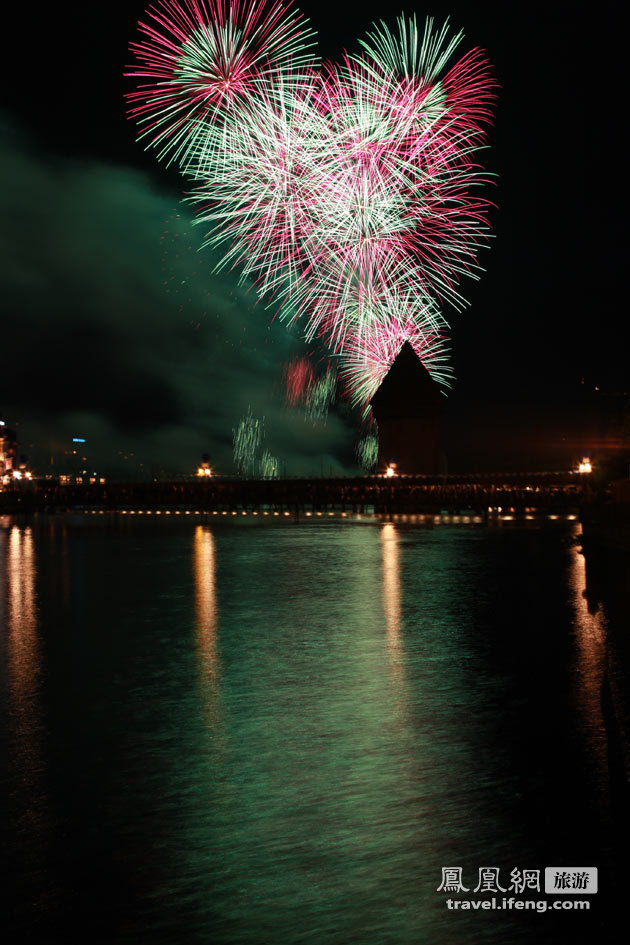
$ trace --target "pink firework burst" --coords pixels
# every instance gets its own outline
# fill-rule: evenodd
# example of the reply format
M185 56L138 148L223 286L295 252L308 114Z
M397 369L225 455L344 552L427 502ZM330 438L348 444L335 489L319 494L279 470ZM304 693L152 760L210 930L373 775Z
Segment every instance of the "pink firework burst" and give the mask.
M328 143L328 128L318 106L319 77L310 70L302 70L299 85L287 85L279 79L272 90L260 88L255 97L239 103L220 128L205 136L202 149L194 159L194 178L197 185L190 198L196 209L198 222L209 227L207 243L225 250L220 266L238 265L244 278L252 280L260 293L272 297L280 293L285 294L302 277L308 266L305 247L312 225L311 211L324 197L316 190L326 184L315 172Z
M136 119L141 130L140 136L159 149L159 156L187 164L190 145L199 140L234 102L246 98L273 76L285 73L285 81L293 70L315 60L309 51L314 35L301 14L293 10L291 1L241 0L160 0L147 9L148 21L138 23L142 38L130 47L137 61L125 74L140 81L139 88L127 95L130 116Z
M414 18L400 17L394 30L378 24L362 42L363 52L319 71L308 48L313 34L286 0L156 0L133 48L138 64L128 73L143 83L130 97L130 109L147 141L179 164L195 186L191 199L210 245L223 255L217 267L234 265L287 320L302 322L306 339L321 338L334 357L354 403L365 404L404 342L409 341L440 385L449 386L444 306L463 310L462 280L479 277L478 251L489 243L489 201L483 193L489 178L478 163L497 88L483 53L476 48L460 57L457 51L463 36L429 19L420 28ZM288 398L311 398L315 379L296 374L287 384ZM337 382L319 378L316 401L327 405Z

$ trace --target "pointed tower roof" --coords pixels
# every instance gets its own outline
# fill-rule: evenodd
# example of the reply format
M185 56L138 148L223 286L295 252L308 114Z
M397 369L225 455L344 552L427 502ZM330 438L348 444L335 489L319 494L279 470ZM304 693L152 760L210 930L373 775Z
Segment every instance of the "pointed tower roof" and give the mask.
M377 420L379 416L418 417L433 417L441 413L444 405L444 398L438 386L418 357L410 343L406 341L401 348L382 383L370 400Z

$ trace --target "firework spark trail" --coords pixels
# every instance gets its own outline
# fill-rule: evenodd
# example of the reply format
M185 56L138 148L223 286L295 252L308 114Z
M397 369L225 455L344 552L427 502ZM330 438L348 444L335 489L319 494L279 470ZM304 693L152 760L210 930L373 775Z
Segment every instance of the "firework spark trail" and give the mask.
M329 410L335 399L338 380L337 372L333 367L329 366L324 374L314 381L309 388L306 404L306 415L311 422L326 422Z
M264 417L262 421L254 417L250 406L247 413L240 421L236 429L233 429L233 454L235 465L241 475L254 475L258 470L259 453L264 437Z
M307 357L293 359L284 366L283 373L283 381L287 402L290 406L303 408L304 416L313 423L326 422L329 410L335 399L338 382L338 374L335 366L329 362L323 372L316 376L311 363Z
M306 403L308 397L308 393L314 381L314 373L310 360L305 357L300 358L294 358L285 365L283 371L283 381L286 392L286 398L289 405L296 406Z
M259 467L260 475L264 478L277 478L279 473L279 466L278 459L272 455L268 449L265 448L259 462Z
M476 48L451 64L464 35L427 20L421 31L414 18L400 17L393 31L378 23L362 42L362 52L318 72L308 47L313 35L290 4L260 0L161 0L149 10L150 24L139 24L144 38L132 47L140 63L130 74L150 81L128 97L145 139L179 164L196 186L191 197L210 244L224 253L220 265L236 266L287 320L301 320L307 338L321 337L335 357L354 402L365 404L406 339L438 382L447 387L450 379L442 308L446 303L459 311L467 305L458 287L464 277L479 278L478 250L489 242L488 200L477 192L488 179L477 162L496 93L485 56Z
M367 434L361 438L356 445L355 450L356 457L359 465L365 472L370 473L376 468L378 460L378 437L374 434Z

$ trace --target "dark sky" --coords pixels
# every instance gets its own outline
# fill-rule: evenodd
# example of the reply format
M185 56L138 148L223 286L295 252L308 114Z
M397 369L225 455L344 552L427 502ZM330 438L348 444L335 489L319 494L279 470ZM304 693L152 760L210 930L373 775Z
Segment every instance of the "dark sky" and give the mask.
M94 463L111 474L142 462L144 471L188 471L206 450L225 473L231 471L231 431L248 407L265 420L268 447L292 474L353 468L354 419L332 413L326 426L314 427L284 407L279 387L282 363L304 346L236 284L236 275L212 276L212 256L197 250L202 238L180 201L184 185L135 142L135 128L125 117L123 70L144 4L126 1L74 9L42 6L27 43L12 43L13 68L1 120L3 362L0 409L8 423L17 424L24 448L42 471L46 456L65 447L72 434L87 436ZM398 4L300 3L320 36L320 53L333 59L357 40L376 18L393 19L401 10L450 19L466 32L465 49L478 44L487 50L501 87L496 123L485 160L496 177L493 247L481 259L487 271L479 283L464 286L471 308L452 319L456 381L443 425L449 459L458 467L496 466L511 434L513 461L526 463L533 439L549 442L561 436L566 407L585 389L628 387L627 351L619 341L622 319L622 260L628 252L622 201L625 164L617 90L625 83L618 5L602 2L588 12L580 3L415 3Z

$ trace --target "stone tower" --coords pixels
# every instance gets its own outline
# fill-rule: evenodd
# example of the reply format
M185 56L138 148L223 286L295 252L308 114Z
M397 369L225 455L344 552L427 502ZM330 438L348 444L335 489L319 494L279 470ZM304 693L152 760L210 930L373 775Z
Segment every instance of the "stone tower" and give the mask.
M378 472L384 473L388 467L393 466L397 474L433 474L445 471L443 458L439 446L439 422L445 400L438 386L420 360L409 342L405 342L395 359L388 373L370 401L379 430Z

